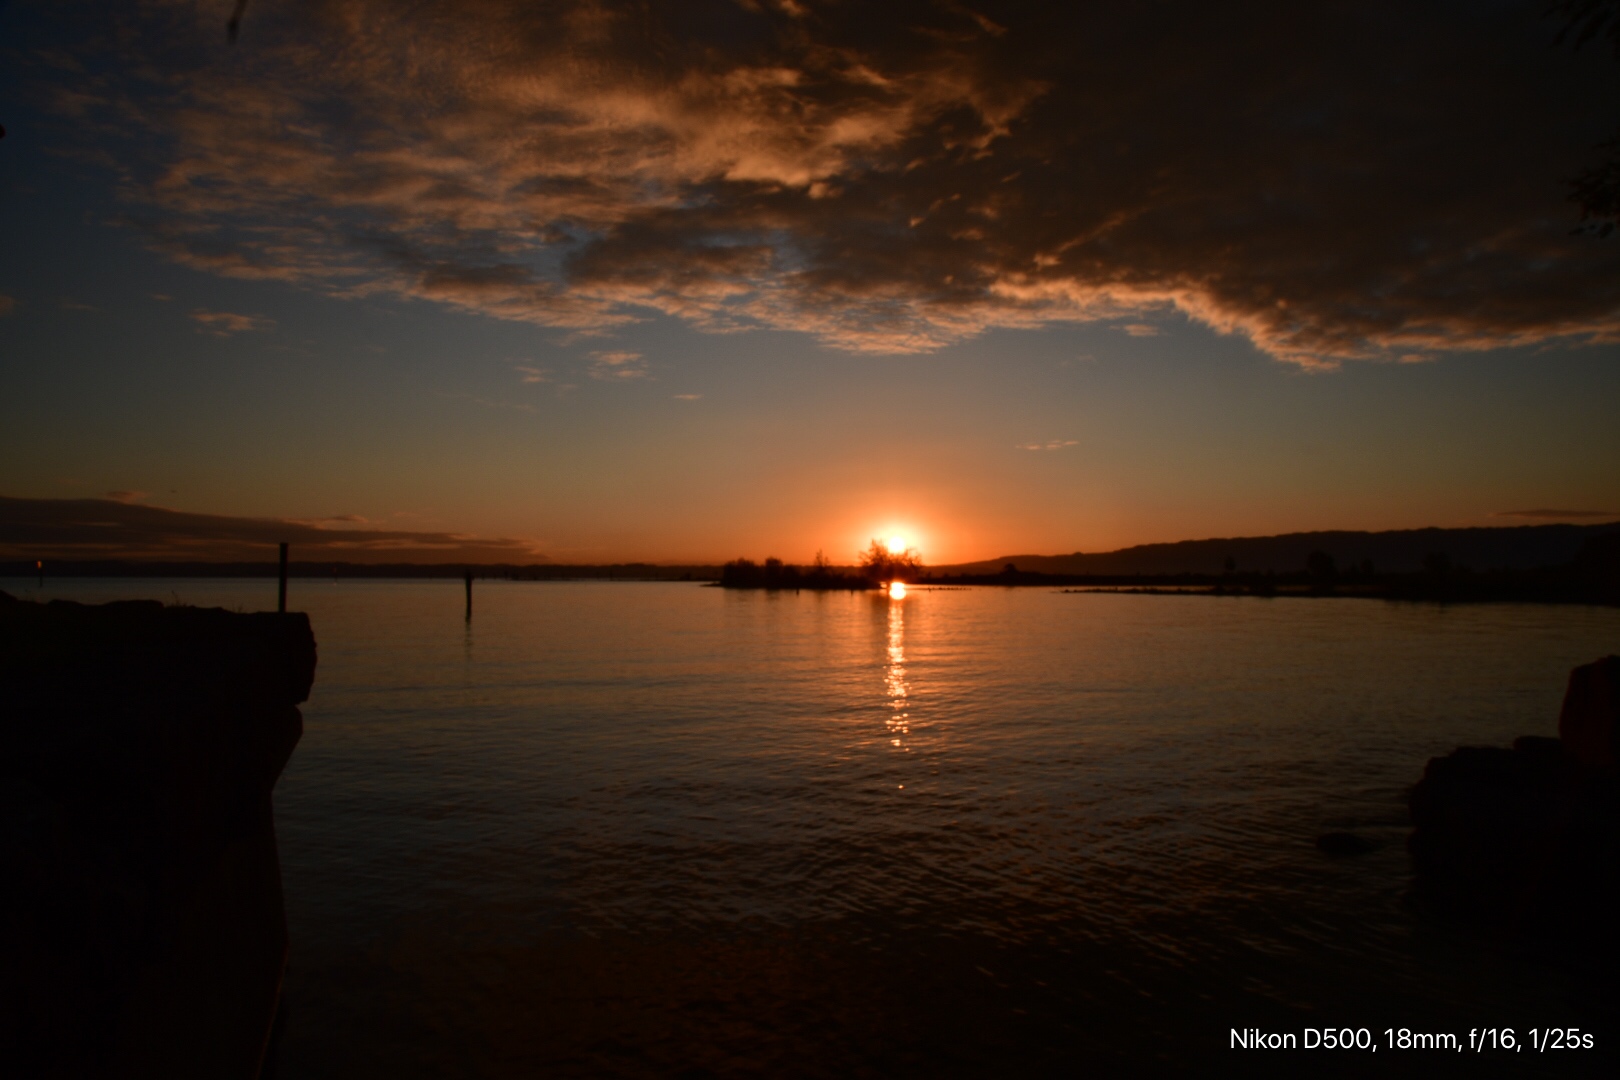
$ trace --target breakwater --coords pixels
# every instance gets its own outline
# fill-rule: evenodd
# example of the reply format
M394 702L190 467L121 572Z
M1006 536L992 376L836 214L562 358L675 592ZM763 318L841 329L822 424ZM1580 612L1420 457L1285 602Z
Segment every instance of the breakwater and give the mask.
M246 614L133 601L100 605L27 603L0 592L0 812L11 887L0 894L0 931L11 972L0 1008L0 1050L13 1076L255 1077L259 1074L275 1015L288 946L270 794L303 731L299 709L312 684L317 653L308 618L300 614Z

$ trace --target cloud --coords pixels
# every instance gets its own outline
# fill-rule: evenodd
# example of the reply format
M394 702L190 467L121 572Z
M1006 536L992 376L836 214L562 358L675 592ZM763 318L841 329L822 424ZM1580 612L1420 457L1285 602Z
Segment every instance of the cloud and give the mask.
M308 520L246 518L199 514L137 504L131 500L142 493L116 492L124 499L24 499L0 497L0 559L222 561L271 562L279 542L289 542L294 560L304 561L393 562L523 562L544 561L528 542L512 539L490 539L454 533L342 527L365 522L354 514Z
M1573 520L1619 518L1620 512L1585 509L1529 509L1496 512L1491 516L1538 520Z
M1032 451L1054 451L1077 445L1078 440L1053 440L1043 443L1023 444L1015 448Z
M689 401L694 401L702 399L703 395L696 393L673 394L674 400Z
M521 382L528 384L546 383L551 381L550 370L529 365L514 365L514 370L520 374Z
M124 490L106 491L105 498L123 504L131 504L136 503L148 497L148 493L143 491Z
M198 324L198 332L224 337L243 332L259 332L266 331L274 327L274 321L264 317L198 309L191 313L190 318Z
M1161 332L1158 328L1150 324L1142 323L1132 323L1117 327L1131 337L1148 337L1159 336Z
M1565 185L1608 131L1620 70L1602 51L1551 47L1556 26L1529 0L1491 4L1196 2L1078 5L799 2L644 5L611 1L327 0L255 7L241 47L221 47L217 4L146 0L114 11L64 2L62 53L101 60L92 79L38 69L83 131L131 136L119 168L132 222L180 264L229 277L292 282L347 297L390 295L590 334L661 312L715 333L762 327L803 331L839 349L923 352L997 328L1180 314L1303 366L1551 341L1620 341L1620 247L1577 235Z
M615 380L645 378L648 374L648 370L642 354L625 351L596 351L591 353L591 377L603 380Z
M0 294L0 317L8 315L13 311L16 302L13 297L4 294Z

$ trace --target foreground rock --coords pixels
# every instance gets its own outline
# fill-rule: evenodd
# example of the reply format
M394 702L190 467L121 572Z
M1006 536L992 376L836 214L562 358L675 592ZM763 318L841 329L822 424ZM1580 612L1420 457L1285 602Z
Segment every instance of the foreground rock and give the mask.
M1553 939L1599 957L1620 956L1620 929L1614 915L1620 900L1620 784L1614 766L1615 731L1620 719L1620 658L1612 657L1573 670L1560 719L1560 738L1520 737L1512 748L1466 747L1430 761L1409 799L1414 830L1408 843L1414 862L1416 897L1427 906L1483 921L1517 937Z
M307 698L316 665L313 637L305 615L243 614L133 602L97 606L24 603L0 592L0 852L9 885L0 893L0 945L9 971L0 986L0 1052L8 1077L255 1077L260 1069L279 993L287 940L269 794L303 730L297 704Z

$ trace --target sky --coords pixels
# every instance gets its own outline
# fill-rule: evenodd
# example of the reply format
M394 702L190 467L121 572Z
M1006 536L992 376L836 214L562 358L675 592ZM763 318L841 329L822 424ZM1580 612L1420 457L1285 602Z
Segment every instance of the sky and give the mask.
M249 0L234 45L225 32L236 0L9 1L0 13L0 556L242 557L281 534L303 549L363 558L711 562L739 556L851 562L872 536L904 535L933 564L1217 536L1596 520L1620 515L1620 239L1584 234L1568 188L1620 124L1620 62L1606 40L1575 49L1536 2L1112 3L1100 4L691 0L669 4L509 0Z

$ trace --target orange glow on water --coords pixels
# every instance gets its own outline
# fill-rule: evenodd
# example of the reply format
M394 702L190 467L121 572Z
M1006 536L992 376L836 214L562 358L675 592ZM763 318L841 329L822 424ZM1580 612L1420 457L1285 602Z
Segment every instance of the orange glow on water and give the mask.
M894 581L889 584L888 589L888 594L891 599L904 599L907 594L907 588L904 582L898 581Z

